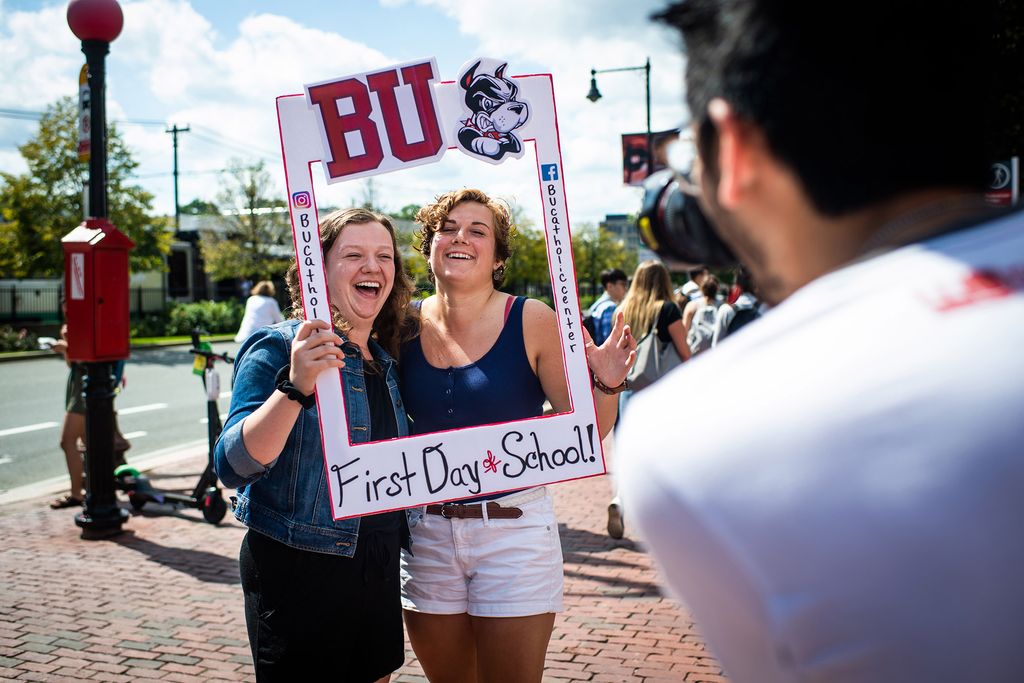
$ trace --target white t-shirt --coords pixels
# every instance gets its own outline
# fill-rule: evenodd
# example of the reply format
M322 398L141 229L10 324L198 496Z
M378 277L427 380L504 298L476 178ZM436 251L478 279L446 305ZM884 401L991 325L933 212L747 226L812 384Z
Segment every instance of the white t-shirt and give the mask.
M633 398L616 435L627 514L646 540L668 586L693 611L697 625L732 681L871 682L1024 681L1024 213L855 263L810 283L773 310ZM685 439L679 429L679 409L687 405Z
M283 321L283 317L276 301L273 297L253 295L247 299L245 310L239 329L235 337L235 342L242 342L254 331L261 327Z

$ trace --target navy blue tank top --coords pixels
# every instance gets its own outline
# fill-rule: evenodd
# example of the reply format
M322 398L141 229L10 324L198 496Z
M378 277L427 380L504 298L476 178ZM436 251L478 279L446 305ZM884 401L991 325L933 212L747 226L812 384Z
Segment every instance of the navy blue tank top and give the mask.
M542 415L545 394L526 354L522 320L525 297L516 297L499 337L494 344L477 362L463 366L440 369L430 365L424 356L419 336L402 346L399 366L403 399L410 419L410 433L415 434L504 422Z

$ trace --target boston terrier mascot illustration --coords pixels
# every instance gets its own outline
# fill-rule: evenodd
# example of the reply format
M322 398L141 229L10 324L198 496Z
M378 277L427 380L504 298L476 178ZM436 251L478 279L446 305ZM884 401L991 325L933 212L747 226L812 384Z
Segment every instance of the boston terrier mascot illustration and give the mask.
M460 78L459 85L465 92L464 100L471 116L461 122L458 138L463 148L471 153L499 161L507 154L515 156L522 152L522 142L512 131L524 125L529 117L529 108L526 102L518 100L518 87L513 81L503 76L508 63L503 63L495 69L493 75L488 73L476 73L481 64L482 60L472 65Z

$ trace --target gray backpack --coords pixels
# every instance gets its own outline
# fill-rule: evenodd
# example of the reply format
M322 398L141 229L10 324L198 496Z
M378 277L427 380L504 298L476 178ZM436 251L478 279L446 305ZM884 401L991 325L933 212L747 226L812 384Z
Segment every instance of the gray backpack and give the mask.
M691 321L687 337L687 343L692 353L696 354L711 347L715 326L717 311L715 306L705 304L698 308Z

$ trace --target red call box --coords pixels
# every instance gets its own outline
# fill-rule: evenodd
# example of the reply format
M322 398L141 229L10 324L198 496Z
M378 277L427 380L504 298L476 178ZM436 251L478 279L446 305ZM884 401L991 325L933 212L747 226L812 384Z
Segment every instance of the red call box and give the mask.
M136 244L107 220L89 218L61 239L66 263L64 272L66 316L68 335L67 359L82 362L101 362L129 358L129 286L128 253Z

